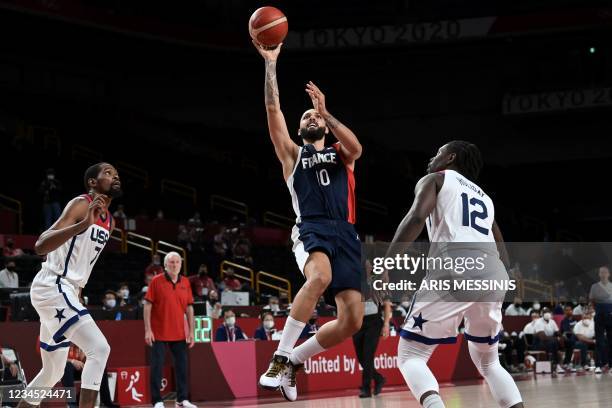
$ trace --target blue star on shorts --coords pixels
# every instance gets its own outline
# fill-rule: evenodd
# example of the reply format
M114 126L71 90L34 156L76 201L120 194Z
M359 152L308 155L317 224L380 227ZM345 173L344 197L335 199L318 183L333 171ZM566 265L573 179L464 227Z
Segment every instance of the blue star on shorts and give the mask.
M54 318L58 318L58 322L61 323L61 320L66 318L63 313L65 309L64 308L62 309L56 309L57 312Z
M413 316L414 321L413 328L419 327L422 332L423 329L423 324L429 321L427 320L422 317L422 313L418 313L420 314L417 316Z

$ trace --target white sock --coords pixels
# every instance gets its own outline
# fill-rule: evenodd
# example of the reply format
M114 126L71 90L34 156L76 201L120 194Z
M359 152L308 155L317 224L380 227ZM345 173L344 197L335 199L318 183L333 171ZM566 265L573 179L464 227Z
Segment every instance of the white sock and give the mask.
M289 316L286 321L277 350L274 354L289 357L291 354L293 349L297 341L305 326L305 322L301 322L296 320Z
M317 339L315 334L306 341L297 347L293 349L290 358L291 363L295 365L301 364L309 358L325 350L320 344Z
M423 400L423 404L422 404L424 408L445 408L445 406L439 394L431 394Z

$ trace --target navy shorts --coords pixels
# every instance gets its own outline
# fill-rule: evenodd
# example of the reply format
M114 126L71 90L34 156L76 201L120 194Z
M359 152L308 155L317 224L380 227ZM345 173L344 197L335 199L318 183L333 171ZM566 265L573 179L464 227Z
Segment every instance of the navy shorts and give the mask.
M317 251L324 252L329 258L332 269L332 279L325 296L327 302L333 305L332 299L340 292L347 289L354 289L362 293L362 278L363 270L361 258L361 243L353 224L340 220L317 219L313 220L304 220L294 226L292 233L293 249L300 270L304 275L304 266L310 253Z

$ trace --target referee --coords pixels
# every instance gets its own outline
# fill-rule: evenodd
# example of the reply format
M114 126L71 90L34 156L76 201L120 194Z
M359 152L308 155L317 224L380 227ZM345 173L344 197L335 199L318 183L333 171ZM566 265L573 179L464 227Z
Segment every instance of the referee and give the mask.
M606 266L602 266L598 269L600 281L593 284L590 290L589 297L595 308L595 316L594 320L595 326L595 334L597 353L597 361L595 373L600 375L603 367L606 363L612 367L612 282L610 282L610 269Z
M194 315L192 290L188 279L180 275L181 265L181 256L175 252L169 252L164 259L165 272L154 277L150 284L145 297L144 312L145 342L152 347L151 358L151 374L150 378L151 398L155 408L164 408L160 392L166 345L168 346L174 357L176 383L177 389L176 408L197 408L187 400L188 392L187 369L187 345L191 348L194 344L193 332L194 328ZM185 314L189 327L188 334L185 333Z
M372 396L371 383L373 379L375 383L374 390L374 395L378 395L381 391L386 381L380 373L375 370L374 363L374 357L380 336L387 338L390 332L391 304L390 300L385 300L380 308L370 297L365 303L365 311L363 321L361 328L357 333L353 335L353 342L358 360L363 369L362 374L362 383L359 396L361 398L368 398ZM370 261L366 259L366 276L371 276L372 267Z

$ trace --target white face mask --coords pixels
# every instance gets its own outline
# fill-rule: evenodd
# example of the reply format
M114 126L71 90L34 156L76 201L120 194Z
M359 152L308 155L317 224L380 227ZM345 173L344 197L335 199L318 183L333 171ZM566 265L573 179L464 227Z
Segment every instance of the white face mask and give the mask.
M116 300L114 299L109 299L105 301L106 306L109 308L114 308L116 305Z
M227 326L234 326L235 324L236 318L233 316L225 319L225 322Z
M540 304L538 303L534 303L533 306L533 310L538 311L540 310Z
M543 315L544 320L549 321L551 318L551 313L549 312L545 313Z
M265 329L270 330L274 327L275 323L273 320L265 320L263 324Z
M406 309L410 306L410 302L409 301L405 301L401 303L401 306Z
M589 319L582 319L582 324L586 326L589 326L591 322L591 320Z
M48 174L47 177L49 180L54 180L55 177L54 174Z
M276 312L280 311L280 307L279 304L270 304L270 310L274 312Z
M121 296L125 299L127 299L129 296L129 289L122 289L120 293L121 293Z

